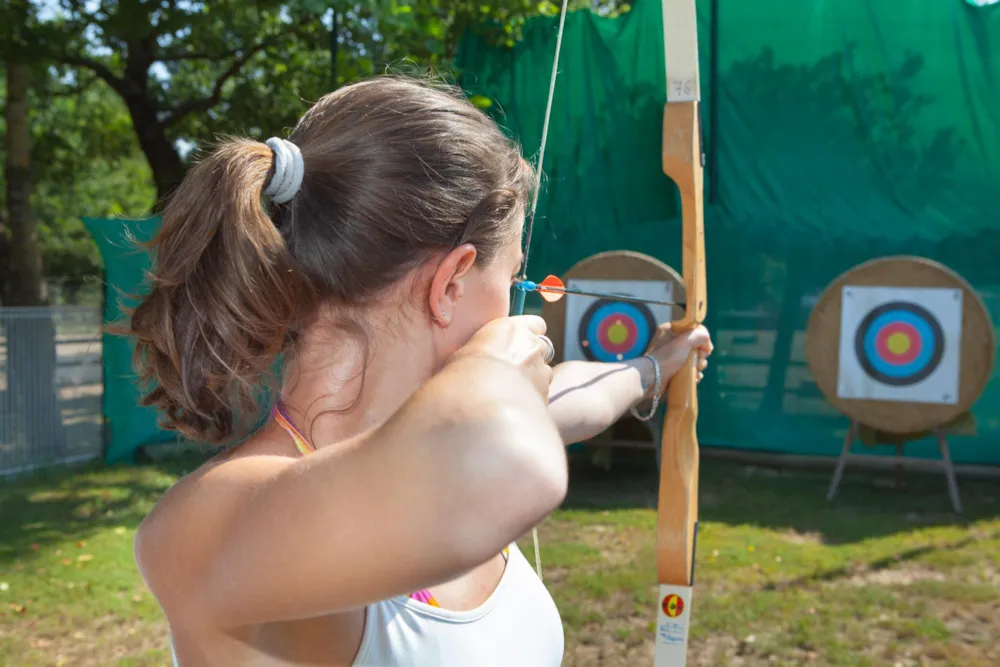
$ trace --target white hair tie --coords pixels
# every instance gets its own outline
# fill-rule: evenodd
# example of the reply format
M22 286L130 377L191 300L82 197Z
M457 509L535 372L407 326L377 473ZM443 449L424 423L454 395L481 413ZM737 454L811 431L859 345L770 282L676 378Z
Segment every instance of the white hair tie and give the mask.
M274 156L274 173L264 192L274 203L283 204L292 200L298 192L302 183L304 174L304 161L298 147L290 141L273 136L264 143L271 148Z

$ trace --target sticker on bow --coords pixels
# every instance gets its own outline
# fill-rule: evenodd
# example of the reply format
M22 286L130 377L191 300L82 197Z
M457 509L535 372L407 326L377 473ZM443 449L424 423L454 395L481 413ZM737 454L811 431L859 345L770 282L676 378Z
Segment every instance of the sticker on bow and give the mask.
M690 598L690 588L665 585L660 586L660 601L658 613L656 642L658 650L671 650L667 647L677 648L686 646L688 637L688 627L690 616L688 605Z

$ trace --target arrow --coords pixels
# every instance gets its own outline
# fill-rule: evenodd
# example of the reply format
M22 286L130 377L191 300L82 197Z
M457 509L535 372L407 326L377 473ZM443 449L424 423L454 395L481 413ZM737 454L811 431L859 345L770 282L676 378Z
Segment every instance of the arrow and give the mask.
M571 294L601 298L612 300L637 303L647 303L661 305L678 306L685 308L686 304L679 302L664 301L638 298L627 295L587 291L569 288L565 287L561 279L554 275L550 275L539 283L526 280L519 281L515 287L526 292L538 292L544 300L551 303L559 300L566 294Z

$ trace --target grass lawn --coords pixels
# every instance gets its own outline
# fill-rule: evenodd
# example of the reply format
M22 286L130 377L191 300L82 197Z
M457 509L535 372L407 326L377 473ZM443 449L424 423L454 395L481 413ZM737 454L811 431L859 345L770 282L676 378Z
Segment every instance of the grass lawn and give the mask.
M1000 482L960 480L966 518L951 516L943 476L911 474L903 488L893 488L891 475L847 471L838 500L829 506L824 499L829 472L785 472L705 459L701 475L701 524L689 665L915 665L996 666L1000 658ZM167 665L166 628L133 565L131 546L135 527L165 489L196 462L184 460L137 467L89 468L53 472L0 485L0 664L21 667L37 665ZM559 606L566 629L566 667L651 665L655 594L655 469L651 454L641 454L606 472L575 462L572 489L564 507L539 528L545 579ZM530 537L521 546L531 560Z

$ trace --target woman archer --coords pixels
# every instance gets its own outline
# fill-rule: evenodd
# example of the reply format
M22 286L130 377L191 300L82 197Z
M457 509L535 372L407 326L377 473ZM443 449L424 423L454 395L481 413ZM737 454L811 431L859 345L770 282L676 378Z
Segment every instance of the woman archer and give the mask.
M142 378L150 388L143 403L160 409L166 426L198 441L230 446L170 489L140 526L134 547L140 571L167 616L177 665L294 665L442 667L556 667L563 659L563 634L557 608L513 541L559 506L568 487L564 444L593 437L639 403L658 396L692 351L699 351L701 371L713 347L704 328L673 337L665 325L646 356L622 363L567 362L550 368L544 322L535 316L507 317L511 284L522 262L521 235L535 172L495 124L455 91L401 78L378 78L342 88L324 97L303 116L287 140L229 140L191 170L163 212L149 291L129 320ZM260 380L281 360L276 408L257 430Z

